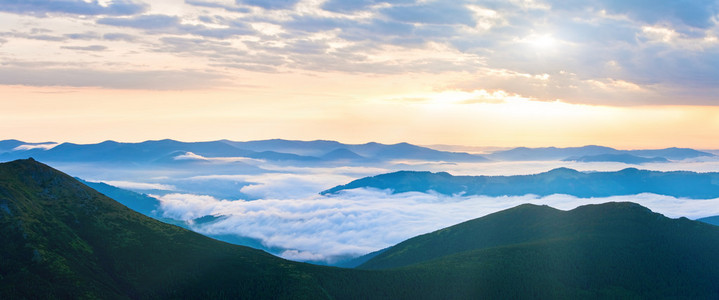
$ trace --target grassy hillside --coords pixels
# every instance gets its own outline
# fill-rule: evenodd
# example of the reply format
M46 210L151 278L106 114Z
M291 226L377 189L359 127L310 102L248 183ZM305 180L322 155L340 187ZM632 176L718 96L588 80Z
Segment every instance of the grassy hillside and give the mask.
M22 160L0 165L0 249L0 299L5 295L27 299L52 298L114 298L237 297L322 298L324 293L313 277L307 274L305 265L283 260L254 249L219 242L195 233L145 217L98 193L70 177L34 161Z
M670 219L633 203L607 203L599 205L587 205L565 212L544 206L524 205L413 238L392 247L361 265L361 269L389 269L411 273L434 288L445 288L455 291L457 296L470 298L482 296L509 298L532 295L542 298L603 298L610 297L654 299L660 298L715 299L719 296L719 227L682 218ZM426 289L430 297L441 296L432 293L432 287ZM436 282L430 278L443 278Z

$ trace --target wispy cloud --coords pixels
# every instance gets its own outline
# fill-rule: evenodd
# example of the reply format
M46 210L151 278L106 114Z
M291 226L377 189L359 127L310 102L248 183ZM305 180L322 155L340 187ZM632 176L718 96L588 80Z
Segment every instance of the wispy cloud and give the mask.
M50 143L46 144L27 144L18 146L12 149L12 151L19 151L37 149L41 149L48 150L53 148L59 144L56 143Z
M151 71L143 70L107 70L78 67L74 68L45 66L40 63L32 64L22 64L15 66L11 64L0 68L0 84L11 85L46 86L100 87L111 89L141 89L164 90L179 90L196 89L219 85L225 77L221 74L195 70L179 70L169 71L155 70ZM99 51L103 49L92 46L90 47L80 47L82 51Z
M113 1L108 5L102 5L98 1L66 0L58 1L26 0L20 1L14 0L2 0L0 3L0 11L22 14L29 14L39 16L46 16L53 13L77 15L132 15L144 12L148 9L148 5L146 4L128 0L119 0Z
M65 46L61 47L64 49L75 50L86 51L99 52L104 51L108 49L106 46L100 45L90 45L88 46Z
M125 189L136 190L156 190L173 191L177 189L174 186L165 184L153 183L134 182L130 181L112 180L100 180L102 181L87 180L93 182L100 182L117 187Z

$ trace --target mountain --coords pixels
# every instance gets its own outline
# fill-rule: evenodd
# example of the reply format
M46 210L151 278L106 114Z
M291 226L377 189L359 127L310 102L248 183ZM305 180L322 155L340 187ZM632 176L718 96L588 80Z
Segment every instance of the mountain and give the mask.
M364 264L362 270L318 266L284 260L255 249L220 242L178 227L157 221L133 211L64 174L29 158L0 164L0 290L0 299L226 299L500 299L573 298L592 299L615 298L676 298L713 299L719 296L719 227L683 219L669 219L632 203L613 203L581 207L568 212L530 205L524 205L408 240L378 253ZM209 218L197 222L214 221Z
M371 157L384 160L399 159L429 160L436 161L451 161L474 162L483 162L489 160L481 156L466 153L454 152L448 152L440 151L424 147L417 146L406 143L397 143L399 144L387 145L383 145L376 150ZM366 149L377 145L370 145L364 144L348 148L360 154L365 151L372 152Z
M553 147L537 148L518 147L513 149L494 152L486 156L491 159L496 160L523 161L530 161L535 160L539 161L552 160L563 160L572 157L578 157L606 155L618 155L625 154L647 158L658 157L675 160L680 160L705 156L709 157L714 155L710 153L686 148L672 148L649 150L618 150L610 147L596 146L592 145L591 146L560 148Z
M308 273L312 266L282 260L259 250L223 243L180 228L145 217L110 199L70 177L32 160L23 160L0 164L0 247L0 295L7 299L22 298L91 298L114 299L141 298L234 298L238 297L261 298L317 298L326 297L317 280Z
M278 139L242 142L225 141L235 146L256 151L273 151L289 153L300 155L319 157L327 156L331 159L334 155L328 155L338 150L350 155L347 151L351 152L361 157L377 160L412 159L425 160L450 161L488 161L482 156L465 153L441 151L406 143L390 144L390 145L373 142L362 144L345 144L334 141L317 140L315 141L298 141ZM339 159L346 159L345 156Z
M29 149L36 148L39 146L51 146L56 144L53 142L31 143L29 143L13 139L10 140L4 140L0 141L0 153L15 151L17 151L19 147L20 149L25 148Z
M654 150L630 150L629 152L634 155L646 157L663 157L669 159L676 160L680 160L692 158L703 157L709 157L716 156L710 153L687 148L679 148L674 147L670 148Z
M156 216L155 211L160 207L160 202L155 198L142 194L120 188L100 182L90 182L77 178L75 179L110 198L137 212L150 217Z
M699 173L684 171L665 172L642 170L630 168L614 172L590 172L586 173L566 168L559 168L546 172L533 175L499 176L454 176L445 172L434 173L428 172L402 171L358 179L344 185L337 186L320 193L324 195L333 194L347 189L364 188L389 189L394 193L411 192L425 192L432 191L447 195L519 196L529 194L544 196L554 194L565 194L580 197L602 197L648 193L698 199L709 199L719 197L719 173Z
M320 156L339 148L344 148L345 144L334 141L319 140L313 141L298 141L279 139L271 139L269 140L263 140L239 142L224 140L223 141L236 147L260 152L267 151L273 151L277 152L288 153L305 156Z
M326 153L320 157L324 160L345 160L354 161L365 160L366 158L360 155L345 148L339 148Z
M719 226L719 216L712 216L708 217L697 219L697 221L703 222L705 223Z
M174 152L182 151L210 157L225 156L247 156L255 152L236 148L223 142L207 142L187 143L170 140L160 140L158 141L148 141L140 143L123 143L112 141L107 141L96 144L84 144L62 143L49 150L39 149L33 149L25 151L14 151L0 155L0 159L7 160L32 157L45 161L76 162L109 162L117 164L137 163L144 164L152 162Z
M592 155L577 157L571 157L562 160L565 161L590 162L618 162L628 164L660 163L670 162L667 158L660 157L642 157L624 153L625 154L606 154Z
M435 296L431 289L456 291L463 298L505 299L514 297L548 299L607 299L714 299L719 297L719 227L682 218L670 219L633 203L604 203L606 204L582 206L569 211L560 211L549 207L526 204L413 238L391 247L358 267L367 270L401 270L413 273L418 278L444 278L441 282L429 282L427 297Z
M136 143L125 143L110 141L94 144L83 144L63 143L50 149L29 149L13 150L19 145L30 145L20 141L12 140L0 141L0 161L8 161L30 157L49 162L84 162L128 165L165 164L178 164L174 157L187 153L191 153L199 158L241 157L275 161L314 163L345 161L349 159L366 161L365 158L375 161L379 160L414 159L444 161L487 161L484 157L465 153L440 151L404 143L389 145L374 143L355 145L344 144L333 141L294 141L277 139L260 141L236 142L226 140L188 143L166 139Z
M521 147L494 152L486 156L489 158L495 160L507 160L511 161L518 160L522 161L541 160L560 160L569 157L575 157L604 154L618 154L622 151L607 147L590 145L591 146L562 148L551 147L541 148L533 148Z
M12 139L10 140L4 140L0 141L0 153L5 152L11 151L15 148L26 143L23 142L18 140Z

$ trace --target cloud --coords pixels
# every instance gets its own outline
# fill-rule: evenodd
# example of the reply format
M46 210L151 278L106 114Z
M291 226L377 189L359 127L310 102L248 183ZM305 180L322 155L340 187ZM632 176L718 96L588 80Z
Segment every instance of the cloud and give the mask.
M68 38L68 39L81 40L92 40L99 39L100 37L97 33L93 32L87 32L83 33L75 33L65 34L64 36Z
M265 9L269 9L273 10L280 9L289 9L296 5L300 0L238 0L237 3L242 3L253 6L261 7Z
M162 211L162 216L180 220L187 221L198 218L203 216L212 215L215 209L221 206L222 203L228 201L220 201L210 196L171 193L163 196L151 195L149 196L159 199L161 203L159 210Z
M172 191L177 189L174 186L170 185L154 183L147 183L127 181L115 180L105 180L99 181L87 180L93 182L100 182L117 187L125 189L136 190L157 190Z
M339 12L350 13L355 12L361 10L365 10L374 5L383 4L410 4L415 2L415 0L395 0L391 1L373 0L328 0L321 5L322 9L335 12Z
M461 24L469 26L474 26L475 22L472 11L470 10L460 2L451 2L435 1L425 3L403 6L394 6L381 10L382 13L391 19L402 22L414 23L437 24Z
M150 7L147 4L137 3L133 1L121 0L112 1L109 5L103 5L96 1L68 0L51 1L37 0L0 0L0 11L21 14L28 14L42 17L54 13L81 15L133 15L141 13L145 11Z
M269 174L254 175L248 176L244 179L251 184L241 188L240 191L254 199L268 198L277 199L291 199L305 197L317 194L317 192L328 189L334 186L348 182L355 179L346 175L334 174L313 174L309 175L301 174L288 174L267 173Z
M0 34L9 56L33 60L32 54L22 53L20 39L39 41L99 40L127 42L134 52L129 55L87 57L87 51L102 51L101 45L81 46L57 44L57 48L76 51L103 66L135 64L143 52L154 52L189 61L206 72L178 72L187 75L193 74L201 87L215 86L216 78L208 78L221 73L239 77L238 70L269 73L333 72L377 75L418 73L433 74L442 79L434 89L505 91L528 99L617 106L634 105L719 105L719 27L717 23L718 3L710 0L684 1L627 1L611 0L483 1L347 0L308 1L290 0L190 0L172 4L177 10L163 10L168 4L149 5L131 1L78 1L0 0L0 11L11 12L12 24L20 24L24 15L35 16L33 28L17 25ZM109 77L115 71L108 69L85 73L65 68L71 79L53 73L56 82L79 81L74 75ZM37 70L17 70L23 79L5 79L6 82L48 82L41 71L37 80L24 76ZM147 77L139 73L140 80L117 78L114 85L142 86ZM167 76L168 65L158 62L145 72ZM74 32L68 21L92 27L92 32ZM165 81L152 83L167 90L179 86ZM86 17L69 19L67 15L81 15ZM90 86L112 86L105 83Z
M16 63L0 68L0 84L11 85L44 86L100 87L112 89L140 89L163 90L183 90L203 88L218 85L225 76L215 73L191 70L179 70L169 71L159 70L151 71L137 70L115 71L91 69L90 67L80 68L42 67L37 63L29 64Z
M572 209L580 205L602 203L613 201L629 201L638 203L670 217L685 216L695 218L719 214L719 199L701 200L682 199L651 194L585 199L564 195L555 195L544 197L529 195L518 197L452 197L428 193L412 193L392 194L387 191L357 188L332 197L313 196L291 199L265 199L249 201L227 201L205 196L173 194L158 197L165 217L187 220L207 215L225 215L219 221L197 226L193 229L205 234L229 234L259 239L266 247L279 247L287 250L278 254L289 259L323 261L332 262L350 256L357 256L390 246L412 237L525 203L544 204L563 210Z
M99 52L107 50L107 47L102 45L91 45L87 46L64 46L60 48L72 50L86 51Z
M251 11L247 8L230 5L208 1L185 0L185 3L195 6L213 8L221 8L229 11L247 13Z
M107 33L102 36L103 39L113 41L125 41L130 42L134 41L138 39L138 38L139 37L128 34L122 33Z
M171 27L174 27L180 24L180 18L175 16L161 15L139 15L139 16L116 18L102 18L96 21L99 24L110 25L114 26L135 28L153 30Z
M143 15L128 17L110 17L102 18L97 20L98 24L122 27L141 29L154 34L164 33L177 34L188 34L219 39L223 39L238 35L245 35L255 33L254 29L243 23L235 20L227 21L220 25L227 26L223 28L209 27L202 24L185 24L180 17L167 15L154 14L150 15Z
M199 160L204 161L209 159L191 152L186 152L186 153L178 155L174 157L173 156L173 160Z
M580 10L590 8L598 10L606 9L609 13L627 15L633 19L638 20L645 23L652 24L663 22L681 23L692 27L705 28L713 26L715 17L719 11L719 2L711 0L683 1L663 0L642 0L636 1L604 0L582 1L578 0L568 1L556 1L551 1L557 9L563 9Z
M16 147L11 150L13 151L22 151L27 150L38 149L49 150L60 144L54 143L50 143L48 144L34 144L36 145L29 144L21 145Z

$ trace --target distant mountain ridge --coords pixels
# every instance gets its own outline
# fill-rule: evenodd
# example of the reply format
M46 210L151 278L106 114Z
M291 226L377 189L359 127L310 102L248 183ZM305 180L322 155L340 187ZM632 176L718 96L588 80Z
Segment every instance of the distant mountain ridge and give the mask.
M402 171L362 178L321 192L324 196L351 189L360 188L390 189L393 193L412 192L427 192L432 191L447 195L520 196L530 194L545 196L553 194L565 194L580 197L603 197L649 193L678 197L684 197L698 199L709 199L719 197L719 173L699 173L684 171L665 172L642 170L629 168L614 172L581 172L566 168L559 168L547 172L531 175L499 176L454 176L445 172L434 173L430 172Z
M588 157L601 158L601 155L631 155L637 157L651 158L658 157L674 160L680 160L701 157L711 157L716 155L710 153L687 148L677 148L675 147L662 149L640 150L618 150L613 148L593 145L588 146L561 148L553 147L535 148L519 147L507 150L497 151L485 156L493 160L526 161L530 161L535 160L539 161L552 160L565 160L569 158ZM606 160L610 162L616 160ZM596 162L601 160L592 160Z
M142 164L167 162L166 156L176 152L189 152L205 157L240 157L278 161L317 163L337 161L346 162L366 163L395 160L418 160L460 162L482 162L492 160L510 161L519 160L565 160L571 158L580 161L618 161L629 163L634 161L647 162L642 159L663 158L673 160L714 156L714 154L687 148L671 148L651 150L618 150L613 148L600 146L591 146L560 148L555 147L535 148L520 147L507 150L496 151L486 155L481 155L458 152L442 151L407 143L383 144L373 142L362 144L348 144L325 140L303 141L276 139L240 142L227 140L200 142L183 142L167 139L132 143L108 141L95 144L85 144L63 143L48 149L32 147L40 145L54 145L54 143L27 143L17 140L8 140L0 141L0 161L7 161L32 157L45 161L82 162L96 162L135 163ZM620 159L620 155L631 155L639 158L627 159ZM27 149L16 150L17 146L26 146Z
M464 161L475 162L488 161L484 157L467 153L440 151L404 143L393 144L389 145L376 143L353 145L330 141L293 141L280 139L248 142L237 142L224 140L205 142L182 142L167 139L135 143L123 143L112 141L107 141L96 144L83 144L63 143L50 149L11 150L20 145L28 144L15 140L0 141L0 150L6 149L6 152L0 151L0 162L31 157L45 161L76 162L110 162L123 164L130 163L144 164L153 163L169 163L168 156L174 153L192 153L201 157L215 158L220 157L241 157L274 161L291 161L316 163L338 161L368 162L401 159L413 159L447 161Z
M665 163L670 161L666 158L660 157L645 157L632 155L632 154L623 153L621 154L608 154L590 155L578 157L570 157L563 160L564 161L591 162L619 162L627 164L633 164L656 163Z

